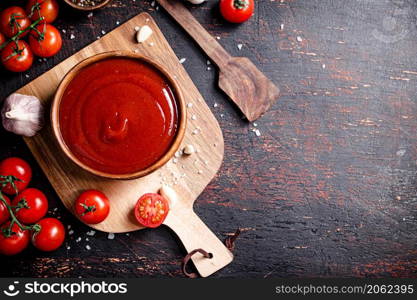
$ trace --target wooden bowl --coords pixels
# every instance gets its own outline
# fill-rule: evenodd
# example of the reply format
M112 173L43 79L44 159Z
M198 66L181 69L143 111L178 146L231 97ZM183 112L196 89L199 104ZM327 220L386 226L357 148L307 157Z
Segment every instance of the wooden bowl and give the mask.
M80 6L70 0L64 0L67 4L76 9L86 11L90 11L98 9L103 7L109 4L112 0L104 0L98 4L94 6Z
M147 175L161 167L169 161L178 150L185 134L186 126L186 106L184 98L178 83L173 78L162 66L150 59L144 56L127 51L112 51L92 56L80 62L69 71L62 80L58 87L52 103L51 112L51 122L54 135L61 149L69 159L85 170L95 175L111 179L133 179L142 177ZM73 154L66 144L61 134L59 118L60 104L64 93L67 87L72 80L84 67L101 60L113 57L121 57L141 60L149 64L161 73L168 81L172 89L178 105L178 131L170 148L161 158L152 165L145 169L133 173L125 174L112 174L93 169L82 162Z

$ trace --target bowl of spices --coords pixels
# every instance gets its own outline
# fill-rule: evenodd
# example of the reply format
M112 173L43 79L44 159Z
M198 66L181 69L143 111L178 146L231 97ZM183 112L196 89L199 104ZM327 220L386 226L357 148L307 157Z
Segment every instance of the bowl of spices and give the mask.
M111 0L64 0L65 2L74 8L79 10L90 11L95 10L101 8L105 6L111 2Z

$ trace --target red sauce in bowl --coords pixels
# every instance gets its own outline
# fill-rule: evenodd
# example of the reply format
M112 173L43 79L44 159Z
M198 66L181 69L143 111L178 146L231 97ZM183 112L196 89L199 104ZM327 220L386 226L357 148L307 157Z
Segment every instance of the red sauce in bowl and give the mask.
M161 159L170 148L175 138L179 126L178 105L168 80L163 74L150 64L138 59L121 58L107 58L91 64L85 67L70 81L63 94L59 108L59 124L62 137L66 145L76 158L89 167L97 171L116 175L133 173L146 169Z

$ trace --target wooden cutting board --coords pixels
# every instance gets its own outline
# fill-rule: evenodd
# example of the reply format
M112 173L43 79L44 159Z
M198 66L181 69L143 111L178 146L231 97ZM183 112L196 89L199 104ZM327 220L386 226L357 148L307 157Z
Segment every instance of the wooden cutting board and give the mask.
M110 198L111 210L109 217L101 224L90 226L95 229L107 232L120 233L142 229L134 219L133 210L138 198L145 193L158 191L162 184L169 184L179 196L179 201L172 207L165 222L180 238L188 252L200 247L213 254L213 258L208 259L199 254L193 255L193 261L201 276L207 276L231 262L233 258L231 253L193 211L193 203L215 175L220 167L223 158L224 144L221 130L215 118L158 27L150 15L146 13L142 13L78 52L33 81L17 91L18 93L37 96L48 108L59 83L66 73L79 62L93 55L107 51L122 50L129 50L145 55L162 64L178 80L187 104L187 129L181 149L188 144L193 145L198 152L190 156L176 155L164 166L148 176L139 179L119 181L99 178L83 170L70 161L59 148L53 136L49 122L39 134L32 138L25 138L25 141L40 165L65 206L69 210L73 213L73 204L77 196L85 189L97 189L102 191ZM145 43L137 44L135 38L135 27L149 25L153 31L152 35Z

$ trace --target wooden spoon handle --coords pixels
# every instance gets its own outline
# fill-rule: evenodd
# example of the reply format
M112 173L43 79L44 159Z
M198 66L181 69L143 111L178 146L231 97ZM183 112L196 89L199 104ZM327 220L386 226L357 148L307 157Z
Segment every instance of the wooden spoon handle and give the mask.
M197 43L203 50L216 64L220 69L227 64L231 57L228 53L218 42L194 17L184 5L178 0L157 0L160 4L187 32Z
M182 242L187 252L187 253L200 248L212 254L212 258L205 258L202 254L198 253L192 256L192 260L199 273L203 277L207 277L230 263L233 259L233 255L216 236L192 210L192 209L181 206L181 209L172 209L169 213L164 223L174 231Z

